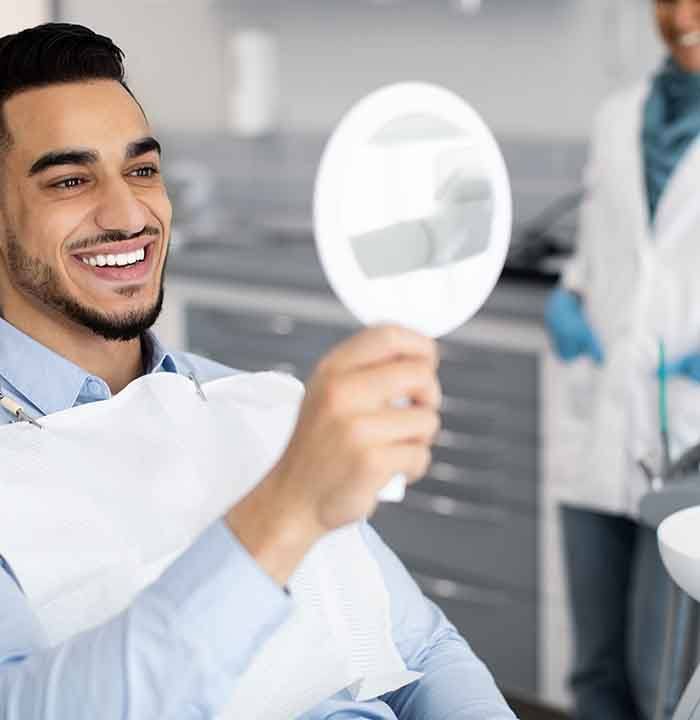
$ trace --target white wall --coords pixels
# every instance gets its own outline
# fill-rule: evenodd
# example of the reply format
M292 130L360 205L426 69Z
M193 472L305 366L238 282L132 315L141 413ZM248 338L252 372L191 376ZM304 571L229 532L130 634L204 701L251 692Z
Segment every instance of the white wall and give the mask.
M610 90L654 64L659 51L652 29L647 0L485 0L483 12L477 17L461 17L446 9L447 0L416 0L371 12L361 2L300 0L282 4L285 9L279 22L285 115L292 127L325 127L335 121L350 102L379 84L404 78L441 82L469 99L498 133L551 137L586 137L593 110Z
M126 53L127 80L144 107L152 123L163 129L203 131L221 128L224 118L222 49L224 37L220 15L212 11L208 0L61 0L61 20L85 25L112 38Z
M0 36L13 33L25 28L45 22L51 19L51 0L0 0Z
M130 77L155 122L170 130L221 129L225 124L223 44L230 25L261 22L278 34L281 63L282 115L284 126L294 130L328 130L353 100L382 83L404 78L441 82L469 98L498 133L546 138L585 138L593 111L604 96L619 84L637 76L656 63L660 54L650 16L652 3L647 0L485 0L480 16L462 17L449 10L448 0L404 0L393 6L374 6L364 0L62 0L64 18L85 23L113 37L127 52Z

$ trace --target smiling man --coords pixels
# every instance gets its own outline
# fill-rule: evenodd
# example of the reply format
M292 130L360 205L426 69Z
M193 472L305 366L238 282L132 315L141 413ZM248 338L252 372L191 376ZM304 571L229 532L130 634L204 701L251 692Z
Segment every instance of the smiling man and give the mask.
M440 387L436 377L437 355L433 341L398 327L368 329L338 346L321 360L307 387L290 441L275 464L244 497L205 530L118 614L81 632L58 632L68 640L52 644L33 601L33 595L9 552L9 527L0 533L0 716L7 719L133 720L211 718L220 713L264 646L293 614L294 601L285 588L310 550L336 528L357 527L361 550L378 570L388 601L387 637L405 666L423 677L360 703L349 686L303 715L308 720L329 718L503 720L514 718L485 668L439 609L423 596L403 566L365 522L376 506L378 491L399 471L415 482L429 465L431 443L439 427ZM0 424L10 423L19 407L30 419L109 399L138 378L156 373L194 374L201 382L233 375L236 371L189 354L165 351L149 329L160 312L172 212L160 172L161 151L142 109L124 82L121 51L108 39L78 25L48 24L0 40ZM50 545L35 540L31 549L47 574L74 591ZM88 519L68 501L55 508L77 526L89 519L102 530L99 509ZM167 496L153 526L167 527L178 498ZM15 430L51 431L20 427L0 427L0 451ZM52 491L61 492L60 473L72 474L72 468L54 468ZM226 717L252 717L248 705ZM396 409L395 397L410 397L412 404ZM156 492L143 477L144 492L152 500ZM99 485L101 468L96 462L91 480ZM114 533L134 534L129 522ZM18 479L0 475L0 488ZM35 502L44 508L46 500L38 491ZM216 466L225 482L229 468ZM251 453L243 444L235 453Z

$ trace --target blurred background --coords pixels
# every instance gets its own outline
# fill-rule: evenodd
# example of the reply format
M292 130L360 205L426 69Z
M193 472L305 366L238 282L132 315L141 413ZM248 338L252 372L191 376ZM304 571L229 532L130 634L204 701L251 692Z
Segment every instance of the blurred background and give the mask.
M512 249L502 278L487 306L472 323L443 341L444 424L430 474L400 506L380 508L375 524L404 560L425 592L442 606L493 671L501 687L526 718L558 717L571 705L566 683L571 644L551 477L567 470L561 449L565 437L542 317L544 300L573 244L588 135L596 108L612 90L638 79L658 64L662 53L651 18L653 4L644 0L124 0L3 0L2 34L50 18L84 24L114 39L125 50L128 79L164 146L164 164L175 212L167 300L160 330L166 340L243 369L279 368L304 377L325 348L354 329L354 322L333 297L314 254L311 220L313 182L323 145L345 111L362 96L385 83L403 80L436 82L458 93L474 106L494 132L504 153L514 189L515 219Z

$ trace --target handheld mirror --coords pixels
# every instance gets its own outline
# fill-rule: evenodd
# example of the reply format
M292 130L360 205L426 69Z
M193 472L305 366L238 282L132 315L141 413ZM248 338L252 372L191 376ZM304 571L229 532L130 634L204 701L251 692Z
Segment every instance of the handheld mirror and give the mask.
M325 148L316 179L314 199L314 228L318 254L331 287L352 314L365 324L395 323L436 338L452 331L472 317L489 296L499 278L508 249L512 220L511 194L506 167L496 141L477 113L462 98L440 87L407 82L379 89L356 104L341 121ZM401 500L405 484L397 476L382 493L381 500Z

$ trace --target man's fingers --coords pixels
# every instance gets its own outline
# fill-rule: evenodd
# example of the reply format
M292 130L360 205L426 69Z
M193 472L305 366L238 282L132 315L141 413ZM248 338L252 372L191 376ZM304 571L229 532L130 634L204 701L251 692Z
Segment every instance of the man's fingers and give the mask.
M343 373L364 367L383 363L399 357L409 357L422 358L435 367L438 362L437 344L434 340L411 330L393 325L387 325L367 329L336 345L323 359L319 365L319 370L331 373Z
M393 405L398 401L406 399L411 404L433 408L439 408L442 400L442 392L435 370L424 361L405 359L374 367L366 368L349 373L341 378L337 378L328 392L335 393L335 402L349 413L372 413Z
M410 407L399 409L388 409L375 414L353 418L348 425L348 432L351 443L360 448L368 447L381 448L398 443L414 443L431 444L440 429L440 416L432 410L418 407Z
M367 454L363 467L358 468L359 476L367 478L372 482L376 491L381 490L395 475L403 475L408 483L412 484L424 476L429 469L432 457L429 447L421 444L399 444L375 450L373 454Z

